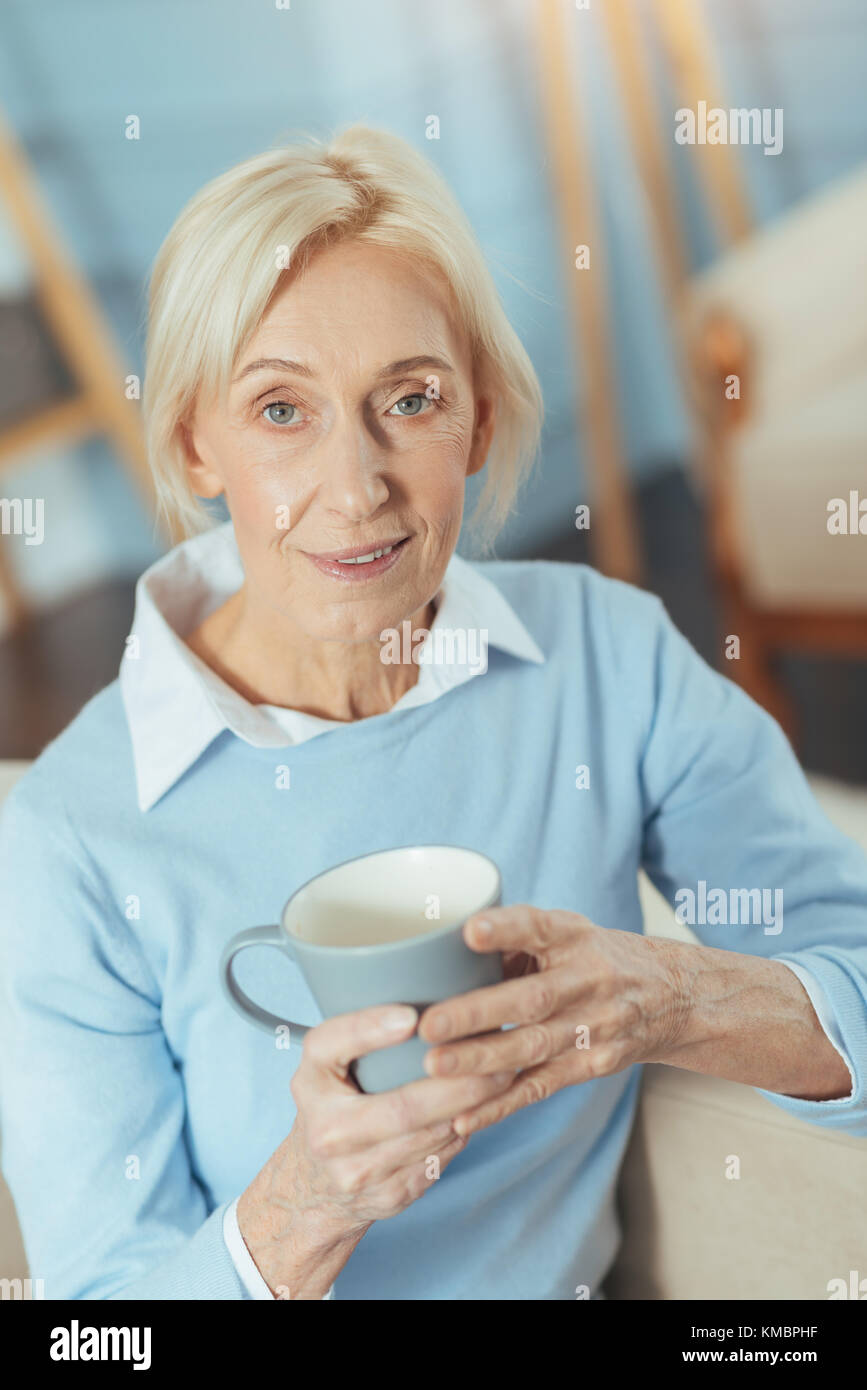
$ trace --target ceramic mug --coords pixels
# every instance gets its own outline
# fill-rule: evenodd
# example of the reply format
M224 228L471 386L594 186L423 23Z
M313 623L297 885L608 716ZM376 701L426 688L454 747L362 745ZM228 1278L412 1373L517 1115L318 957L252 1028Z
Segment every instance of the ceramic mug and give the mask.
M279 924L248 929L234 936L223 952L220 969L222 985L233 1006L249 1021L272 1033L288 1027L290 1045L300 1047L310 1027L278 1016L260 1007L243 992L233 975L233 962L240 951L264 945L278 948L298 966L324 1018L388 1003L411 1004L421 1013L428 1005L503 980L503 961L501 952L476 953L465 944L461 931L468 917L501 903L501 876L496 864L481 852L450 845L415 845L370 853L347 861L314 876L287 900ZM415 1034L406 1041L356 1059L351 1070L363 1092L377 1093L426 1077L423 1061L428 1045Z

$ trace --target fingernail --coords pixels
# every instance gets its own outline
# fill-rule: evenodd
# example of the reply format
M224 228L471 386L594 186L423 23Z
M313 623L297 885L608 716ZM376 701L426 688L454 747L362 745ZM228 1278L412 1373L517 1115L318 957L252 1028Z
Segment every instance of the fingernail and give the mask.
M381 1028L386 1031L404 1031L416 1022L418 1015L416 1010L410 1006L400 1006L381 1016L380 1023Z
M488 919L483 919L474 921L473 926L474 933L480 937L489 937L493 929L492 924Z
M492 1074L492 1080L498 1084L504 1084L512 1079L512 1072L502 1072L500 1073Z

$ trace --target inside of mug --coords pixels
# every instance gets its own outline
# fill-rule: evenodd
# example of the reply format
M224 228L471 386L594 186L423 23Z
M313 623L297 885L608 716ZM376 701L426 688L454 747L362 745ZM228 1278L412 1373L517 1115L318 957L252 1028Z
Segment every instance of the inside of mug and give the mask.
M459 923L497 898L500 877L494 863L476 851L450 846L425 846L395 849L364 856L326 871L302 887L291 899L284 914L284 929L296 938L320 945L352 947L387 944Z

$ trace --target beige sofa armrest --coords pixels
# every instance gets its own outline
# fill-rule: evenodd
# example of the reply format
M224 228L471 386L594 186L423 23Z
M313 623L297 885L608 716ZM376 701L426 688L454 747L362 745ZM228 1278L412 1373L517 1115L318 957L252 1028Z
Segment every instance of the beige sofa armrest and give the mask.
M26 1260L12 1198L0 1171L0 1279L24 1279L27 1275ZM30 765L29 762L0 760L0 804L14 784ZM2 1136L0 1136L0 1168L2 1168Z
M751 1087L662 1065L645 1066L638 1114L621 1171L618 1196L623 1245L604 1286L611 1299L828 1299L830 1280L867 1276L867 1248L863 1210L867 1179L867 1141L797 1120ZM862 795L827 779L814 777L810 784L830 818L860 843L867 843L867 805ZM697 943L696 934L676 920L669 904L642 873L638 883L646 934Z
M12 1199L5 1182L0 1174L0 1280L23 1280L27 1278L27 1263Z
M609 1298L677 1300L828 1299L830 1280L843 1279L849 1286L851 1270L867 1277L867 1246L864 1235L864 1194L867 1189L867 1141L811 1126L787 1114L750 1087L659 1065L646 1066L639 1112L622 1170L618 1198L624 1237L620 1254L605 1284Z

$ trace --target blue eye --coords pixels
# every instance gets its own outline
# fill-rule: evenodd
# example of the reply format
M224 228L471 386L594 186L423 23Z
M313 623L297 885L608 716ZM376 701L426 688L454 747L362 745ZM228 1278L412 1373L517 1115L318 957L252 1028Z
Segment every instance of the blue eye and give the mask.
M277 425L283 425L291 423L296 412L296 407L287 402L278 402L271 403L264 408L263 414L273 423ZM277 414L271 414L271 412L277 412Z
M396 411L403 416L410 417L423 413L428 403L428 400L424 393L417 393L401 398L389 412L390 415ZM408 405L414 407L410 409L403 409Z

